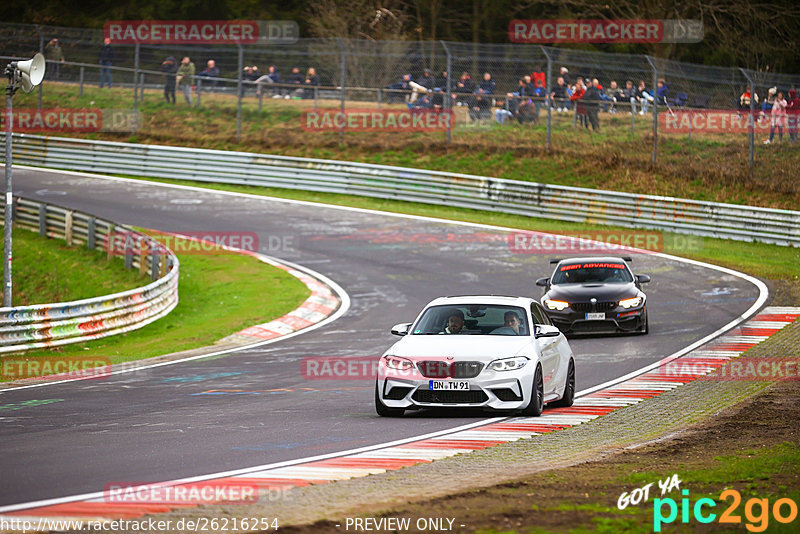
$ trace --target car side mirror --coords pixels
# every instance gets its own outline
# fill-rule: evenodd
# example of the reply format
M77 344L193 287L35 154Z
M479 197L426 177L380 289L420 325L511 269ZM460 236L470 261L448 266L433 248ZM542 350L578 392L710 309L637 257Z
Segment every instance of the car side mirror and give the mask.
M642 284L650 282L651 278L649 275L643 274L637 274L636 277L638 283Z
M546 337L557 337L561 333L559 329L555 326L549 325L538 324L535 325L534 336L535 338Z
M404 336L408 334L408 330L412 323L400 323L392 327L391 332L392 334L400 336Z
M536 285L539 286L545 287L548 285L549 281L549 277L543 277L545 278L540 278L536 280Z

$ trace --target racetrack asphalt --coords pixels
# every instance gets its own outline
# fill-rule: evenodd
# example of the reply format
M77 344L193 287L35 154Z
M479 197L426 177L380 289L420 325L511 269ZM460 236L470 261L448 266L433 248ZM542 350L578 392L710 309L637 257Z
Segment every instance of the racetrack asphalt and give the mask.
M182 190L148 182L106 180L74 174L15 169L15 194L91 213L117 222L173 232L257 232L261 252L306 266L331 278L347 291L353 303L343 318L317 330L263 347L95 380L0 392L0 506L102 490L107 484L169 480L341 451L401 439L467 424L493 414L442 414L412 413L401 419L380 419L373 409L373 383L368 380L306 380L301 374L301 359L314 356L377 357L397 339L388 332L392 324L411 321L428 301L440 295L475 294L542 295L534 279L550 274L549 256L511 253L506 231L266 198L246 197L212 191ZM675 352L713 332L745 312L758 299L758 289L746 280L720 271L652 255L634 254L633 271L651 275L653 281L647 285L650 335L569 340L577 359L578 391L629 373ZM22 409L2 410L3 406L39 400Z

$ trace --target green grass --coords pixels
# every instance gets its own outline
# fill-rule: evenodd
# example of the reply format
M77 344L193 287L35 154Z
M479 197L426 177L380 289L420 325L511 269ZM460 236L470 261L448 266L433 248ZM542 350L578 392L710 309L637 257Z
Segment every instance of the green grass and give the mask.
M182 255L180 259L179 304L170 314L139 330L86 343L78 343L55 349L31 351L25 354L31 357L76 354L107 357L114 363L135 360L209 345L221 338L254 324L262 323L283 315L296 308L310 293L304 284L289 274L249 256L228 253L209 255ZM71 250L71 258L61 265L69 265L77 278L85 279L86 288L84 296L96 296L120 290L115 283L99 284L100 275L95 276L94 268L106 261L104 255L91 265L93 276L85 276L87 270L83 262L86 252ZM40 260L34 275L26 275L38 279L46 278L53 272L66 272L60 268L54 271L56 262ZM104 267L120 276L132 277L132 273L123 269L121 260ZM129 289L147 284L149 280L135 275L125 288ZM17 272L27 272L27 261L19 258L15 262ZM39 244L46 249L60 247L55 240Z
M147 278L139 276L138 271L125 270L121 259L109 262L104 250L91 251L82 246L67 246L63 240L46 238L33 231L16 227L13 231L12 249L13 253L12 274L12 305L19 306L78 300L132 289L150 283ZM86 276L86 272L92 272L93 276Z
M291 190L176 180L140 178L144 180L174 184L189 185L206 188L291 199L418 215L461 221L557 233L619 230L629 232L633 230L610 226L573 223L515 215L391 200L386 200L329 193L322 193ZM664 232L664 252L739 270L768 279L799 280L800 249L767 244L689 236Z

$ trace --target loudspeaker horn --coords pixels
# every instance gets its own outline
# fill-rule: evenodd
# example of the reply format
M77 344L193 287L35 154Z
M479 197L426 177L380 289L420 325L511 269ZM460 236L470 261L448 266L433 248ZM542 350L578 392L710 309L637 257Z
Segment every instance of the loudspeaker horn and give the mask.
M17 62L17 68L20 72L21 83L21 87L24 92L30 92L41 83L44 78L46 65L45 59L41 53L37 53L32 59L24 61Z

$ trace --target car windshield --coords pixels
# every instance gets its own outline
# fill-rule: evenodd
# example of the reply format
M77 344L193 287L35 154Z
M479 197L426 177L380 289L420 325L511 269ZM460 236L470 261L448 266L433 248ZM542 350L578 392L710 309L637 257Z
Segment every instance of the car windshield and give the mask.
M529 335L528 321L524 309L516 306L472 304L448 305L432 306L425 311L413 328L411 335L444 335L451 334L474 335Z
M554 274L551 281L552 285L563 284L592 283L628 283L633 281L631 274L624 263L608 262L589 262L587 263L580 263L560 265Z

